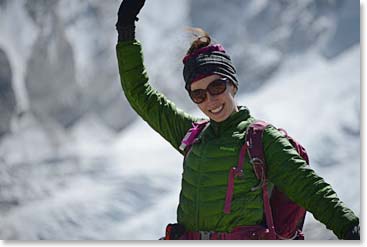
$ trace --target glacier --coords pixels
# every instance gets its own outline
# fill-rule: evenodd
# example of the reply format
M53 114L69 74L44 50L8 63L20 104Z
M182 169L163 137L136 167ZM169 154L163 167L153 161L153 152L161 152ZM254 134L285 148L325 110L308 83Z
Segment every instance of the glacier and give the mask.
M0 86L1 99L0 174L0 239L11 240L153 240L162 237L166 223L175 222L182 169L182 156L167 143L132 111L121 90L115 54L116 34L114 26L119 0L50 1L38 0L0 0L0 47L2 68ZM236 64L240 79L240 92L237 98L238 104L248 106L253 116L285 129L305 146L309 153L312 167L333 186L339 196L357 215L361 216L360 103L360 76L359 5L354 1L281 0L217 1L213 5L206 0L160 0L147 2L138 22L137 36L142 42L145 61L152 85L164 93L181 108L194 115L201 116L183 89L182 68L181 59L192 38L184 30L189 26L200 26L210 32L216 41L223 43ZM331 232L307 213L305 228L306 239L337 239Z

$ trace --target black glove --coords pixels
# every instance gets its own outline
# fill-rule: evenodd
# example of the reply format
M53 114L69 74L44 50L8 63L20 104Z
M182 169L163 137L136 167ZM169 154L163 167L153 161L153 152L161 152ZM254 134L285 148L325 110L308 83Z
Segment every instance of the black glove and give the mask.
M118 13L118 20L116 24L116 28L118 32L118 40L121 41L130 41L135 39L135 21L139 21L138 20L137 16L144 5L145 4L145 0L123 0L120 6Z
M178 240L184 235L186 231L184 226L180 224L176 223L174 224L168 224L166 228L166 235L164 239L165 240Z
M360 225L352 227L348 232L347 232L345 236L345 240L360 240L360 226L358 226Z

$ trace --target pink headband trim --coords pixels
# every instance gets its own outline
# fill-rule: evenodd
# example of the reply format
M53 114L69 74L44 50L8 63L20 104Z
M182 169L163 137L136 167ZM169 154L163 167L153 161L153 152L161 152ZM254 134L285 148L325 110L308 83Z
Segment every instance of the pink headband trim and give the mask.
M225 52L224 47L220 44L212 44L214 45L207 46L199 49L190 54L186 55L183 60L183 62L185 65L187 61L193 57L194 57L202 53L209 53L214 51L218 51L226 53Z
M190 85L191 85L196 82L206 77L213 75L214 74L202 74L198 76L193 79Z

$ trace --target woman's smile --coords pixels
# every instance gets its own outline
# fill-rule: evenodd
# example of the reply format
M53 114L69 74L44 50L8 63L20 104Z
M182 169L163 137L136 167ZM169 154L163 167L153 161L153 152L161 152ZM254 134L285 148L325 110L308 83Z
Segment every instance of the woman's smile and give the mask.
M236 90L235 86L229 81L225 90L221 93L216 95L212 95L207 91L206 99L198 105L202 112L208 116L208 117L216 122L221 122L227 119L234 111L238 111L237 105L234 99L234 97ZM191 84L191 90L206 89L213 81L223 78L220 76L214 74L203 78Z
M224 108L225 104L221 104L223 105L218 106L220 107L214 108L211 110L209 110L210 113L215 114L219 114Z

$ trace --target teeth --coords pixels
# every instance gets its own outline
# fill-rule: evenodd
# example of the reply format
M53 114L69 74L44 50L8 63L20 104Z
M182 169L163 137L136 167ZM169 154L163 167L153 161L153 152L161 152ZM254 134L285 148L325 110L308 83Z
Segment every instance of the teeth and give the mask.
M215 109L209 111L213 112L211 113L216 113L220 112L223 108L223 105Z

